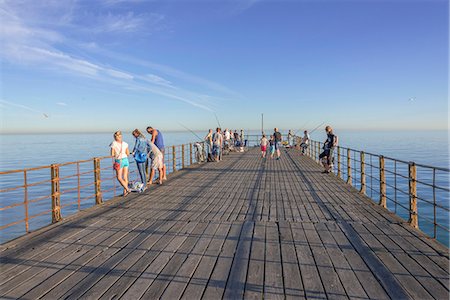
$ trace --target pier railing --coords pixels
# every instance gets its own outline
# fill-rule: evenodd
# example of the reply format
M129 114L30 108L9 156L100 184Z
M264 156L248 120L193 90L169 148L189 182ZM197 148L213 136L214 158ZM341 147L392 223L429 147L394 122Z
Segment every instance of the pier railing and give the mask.
M333 171L335 175L362 193L368 196L381 206L394 212L405 220L412 226L420 229L431 237L448 242L450 229L449 224L449 210L450 191L449 186L450 170L446 168L430 166L402 160L343 147L335 147L334 152ZM320 164L319 156L323 149L323 142L313 141L312 140L306 154Z
M17 170L5 171L0 172L0 212L3 216L0 220L0 244L7 241L61 220L82 210L102 203L122 193L122 189L116 178L115 172L112 167L113 159L110 155L91 159ZM172 173L190 165L198 163L203 157L196 152L194 143L166 147L164 158L168 173ZM129 181L138 180L138 173L135 167L130 167ZM135 164L134 159L130 157L130 165ZM201 146L204 152L204 145L202 141Z

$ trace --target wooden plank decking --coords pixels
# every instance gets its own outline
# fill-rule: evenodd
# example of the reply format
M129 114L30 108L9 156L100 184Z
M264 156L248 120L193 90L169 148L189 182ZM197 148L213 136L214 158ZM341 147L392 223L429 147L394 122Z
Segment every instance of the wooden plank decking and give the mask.
M449 299L449 262L448 249L408 226L401 219L379 207L332 175L321 174L318 165L294 151L284 151L281 161L259 159L257 148L245 153L232 153L219 163L209 163L179 171L165 184L151 189L144 194L113 200L102 206L83 213L75 218L2 246L1 254L0 296L4 299L54 299L59 298L82 299L201 299L280 299L284 298L339 299L349 298L358 299Z

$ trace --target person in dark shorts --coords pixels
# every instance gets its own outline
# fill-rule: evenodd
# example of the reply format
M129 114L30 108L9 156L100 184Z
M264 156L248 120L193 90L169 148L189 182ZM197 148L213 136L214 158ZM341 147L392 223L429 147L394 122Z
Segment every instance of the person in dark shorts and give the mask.
M273 134L274 138L274 142L275 150L277 154L277 158L275 159L279 160L280 158L280 149L282 140L282 136L280 132L279 133L278 128L274 128L274 132Z
M338 138L333 132L333 130L330 125L326 126L325 130L327 134L327 138L325 142L324 143L323 149L324 151L319 155L319 159L321 160L323 167L324 165L324 171L321 173L330 173L332 172L333 160L333 156L334 148L337 146L338 142Z

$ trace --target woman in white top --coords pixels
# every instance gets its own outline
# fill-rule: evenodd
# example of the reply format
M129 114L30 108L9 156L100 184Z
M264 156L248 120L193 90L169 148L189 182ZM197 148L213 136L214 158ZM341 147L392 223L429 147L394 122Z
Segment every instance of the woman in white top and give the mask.
M123 194L124 197L128 195L130 191L128 187L128 170L129 166L128 155L130 155L128 144L122 140L122 135L121 131L114 132L114 141L110 144L111 152L111 156L114 156L115 162L121 166L116 170L117 179L124 189Z

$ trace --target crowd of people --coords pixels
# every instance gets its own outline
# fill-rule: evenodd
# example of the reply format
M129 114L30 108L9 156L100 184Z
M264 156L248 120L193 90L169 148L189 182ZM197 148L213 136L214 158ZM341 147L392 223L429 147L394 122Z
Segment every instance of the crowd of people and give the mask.
M214 133L211 128L204 138L207 156L207 161L219 161L222 159L222 155L227 153L231 151L243 152L245 147L247 146L247 141L245 138L243 130L235 130L234 132L227 129L223 131L219 126Z
M114 141L110 144L111 154L114 159L114 168L116 172L117 179L123 188L123 195L125 196L129 194L131 190L129 184L129 162L128 157L132 156L135 160L139 176L141 181L139 189L142 191L152 184L154 180L156 171L158 171L158 179L157 183L161 184L167 179L166 168L164 161L164 141L162 133L157 129L149 126L145 129L149 135L149 139L138 129L133 130L132 135L135 139L133 150L130 152L128 144L123 140L122 133L118 131L114 133ZM214 132L211 128L204 139L208 161L220 161L223 154L232 151L242 152L247 145L247 141L244 136L244 130L239 130L231 131L227 129L223 131L218 127ZM268 139L264 133L260 140L261 158L266 158L268 151L271 159L280 160L283 138L278 128L275 128L273 133ZM331 173L333 165L333 152L338 143L338 138L333 132L332 126L325 126L327 137L324 143L323 150L319 157L324 169L323 173ZM301 154L305 155L310 143L310 134L305 129L303 137L296 141L296 135L289 129L286 146L289 148L296 148L301 150ZM147 170L149 166L149 175L147 179Z

